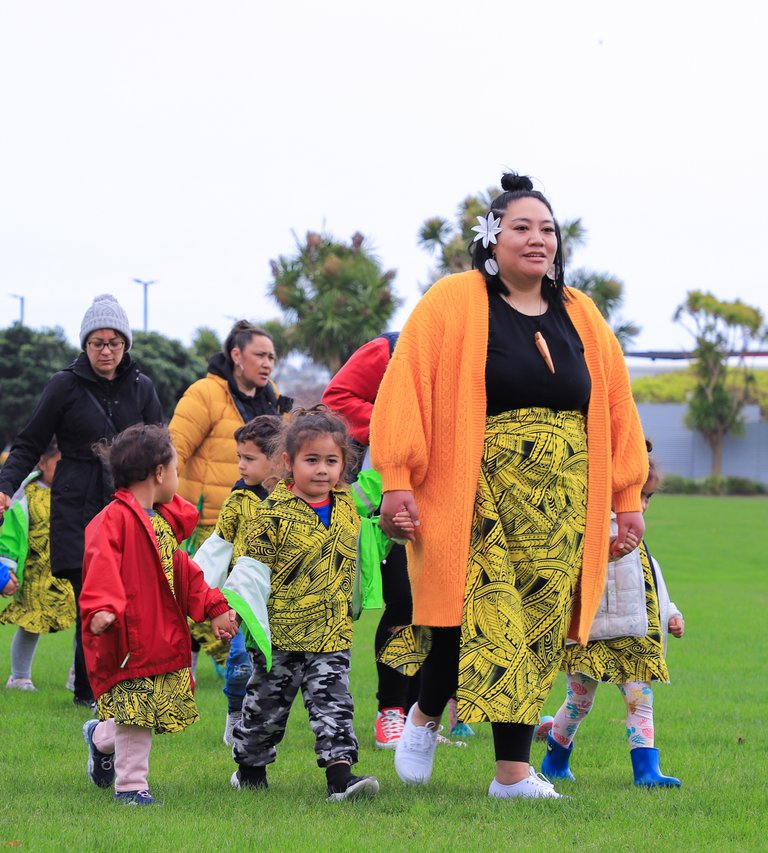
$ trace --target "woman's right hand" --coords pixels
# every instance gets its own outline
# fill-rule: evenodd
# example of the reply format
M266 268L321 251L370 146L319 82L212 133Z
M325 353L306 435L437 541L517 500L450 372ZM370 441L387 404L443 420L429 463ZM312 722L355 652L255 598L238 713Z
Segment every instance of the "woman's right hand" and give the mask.
M415 528L420 525L419 512L411 491L405 490L386 491L383 495L380 514L380 527L387 537L394 540L401 539L405 535L408 540L415 541L415 531L407 534L394 523L393 519L396 514L404 510L409 514Z

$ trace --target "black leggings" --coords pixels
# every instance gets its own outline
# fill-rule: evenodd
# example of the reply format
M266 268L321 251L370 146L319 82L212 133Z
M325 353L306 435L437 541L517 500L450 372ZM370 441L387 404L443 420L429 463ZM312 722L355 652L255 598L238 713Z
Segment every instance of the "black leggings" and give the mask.
M381 567L384 610L375 634L374 647L376 657L391 636L392 629L411 624L412 614L412 602L405 547L395 543ZM377 661L378 689L377 693L378 709L401 707L407 712L416 699L419 681L419 676L408 677L388 666Z
M68 579L72 585L75 597L76 611L74 657L74 668L75 672L74 685L74 696L75 700L93 701L94 697L89 681L84 656L82 640L82 625L79 601L82 584L82 571L73 569L65 572L58 572L57 576Z
M432 647L421 669L421 682L418 701L419 709L427 716L440 717L448 701L457 689L461 627L445 627L432 629ZM516 761L529 763L531 746L535 726L507 722L505 723L492 723L495 757L497 761Z

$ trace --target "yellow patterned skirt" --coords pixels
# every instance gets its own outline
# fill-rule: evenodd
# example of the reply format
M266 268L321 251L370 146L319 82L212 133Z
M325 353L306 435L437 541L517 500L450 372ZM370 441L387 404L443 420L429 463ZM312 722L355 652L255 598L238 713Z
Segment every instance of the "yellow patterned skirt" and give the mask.
M68 580L53 577L48 563L33 557L27 560L24 569L23 582L10 604L0 614L0 624L15 624L33 634L43 634L66 630L75 622L75 601L73 589Z
M101 720L112 718L119 724L133 725L153 729L156 733L179 732L198 720L199 716L193 694L190 672L188 668L175 671L159 675L127 679L116 684L98 699L98 713Z
M581 568L587 492L587 461L585 419L580 413L528 407L487 418L480 477L475 501L462 623L459 666L458 717L466 723L489 721L535 725L561 662ZM429 629L411 626L393 637L380 654L380 660L410 675L418 668L432 644Z
M50 568L50 489L34 481L26 487L29 517L28 552L24 567L23 582L10 604L0 614L0 624L15 624L31 633L41 634L68 629L75 622L75 600L73 588L68 580L53 577Z
M591 641L585 646L568 644L561 666L564 671L582 673L597 681L620 684L636 681L642 682L657 681L668 683L669 677L664 655L663 634L661 629L658 597L649 558L645 547L641 546L640 553L643 570L648 621L648 633L643 637L623 637L606 640Z

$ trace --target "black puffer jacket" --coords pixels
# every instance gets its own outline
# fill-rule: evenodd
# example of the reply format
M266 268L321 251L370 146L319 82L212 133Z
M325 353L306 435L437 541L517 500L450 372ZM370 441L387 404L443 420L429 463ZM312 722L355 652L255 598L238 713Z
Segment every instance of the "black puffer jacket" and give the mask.
M37 463L41 454L55 434L62 456L56 469L51 492L51 560L53 573L58 576L77 577L82 569L85 525L110 501L113 488L108 473L91 449L93 444L136 423L162 423L162 409L154 386L126 352L113 381L100 378L93 371L85 353L81 353L71 365L53 375L47 384L29 421L19 434L0 473L0 491L11 496Z

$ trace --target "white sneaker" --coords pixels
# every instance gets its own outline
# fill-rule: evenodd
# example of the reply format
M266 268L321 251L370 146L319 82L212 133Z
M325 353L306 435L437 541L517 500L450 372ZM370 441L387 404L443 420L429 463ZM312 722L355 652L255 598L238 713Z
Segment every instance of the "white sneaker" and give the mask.
M402 734L397 744L395 755L395 769L400 779L407 784L422 785L427 783L431 775L435 751L438 741L438 735L442 728L439 724L431 721L423 726L417 726L412 722L412 718L416 704L410 709L406 719Z
M30 692L36 692L36 688L30 678L21 678L17 679L12 676L10 676L5 686L8 689L13 689Z
M542 775L530 767L528 777L514 784L506 785L500 783L494 778L488 790L488 796L501 799L512 798L566 798L555 791L554 786Z
M233 730L236 724L240 722L242 718L242 711L237 711L235 712L228 712L226 718L225 728L222 739L224 744L228 746L232 746L234 741L233 734Z

